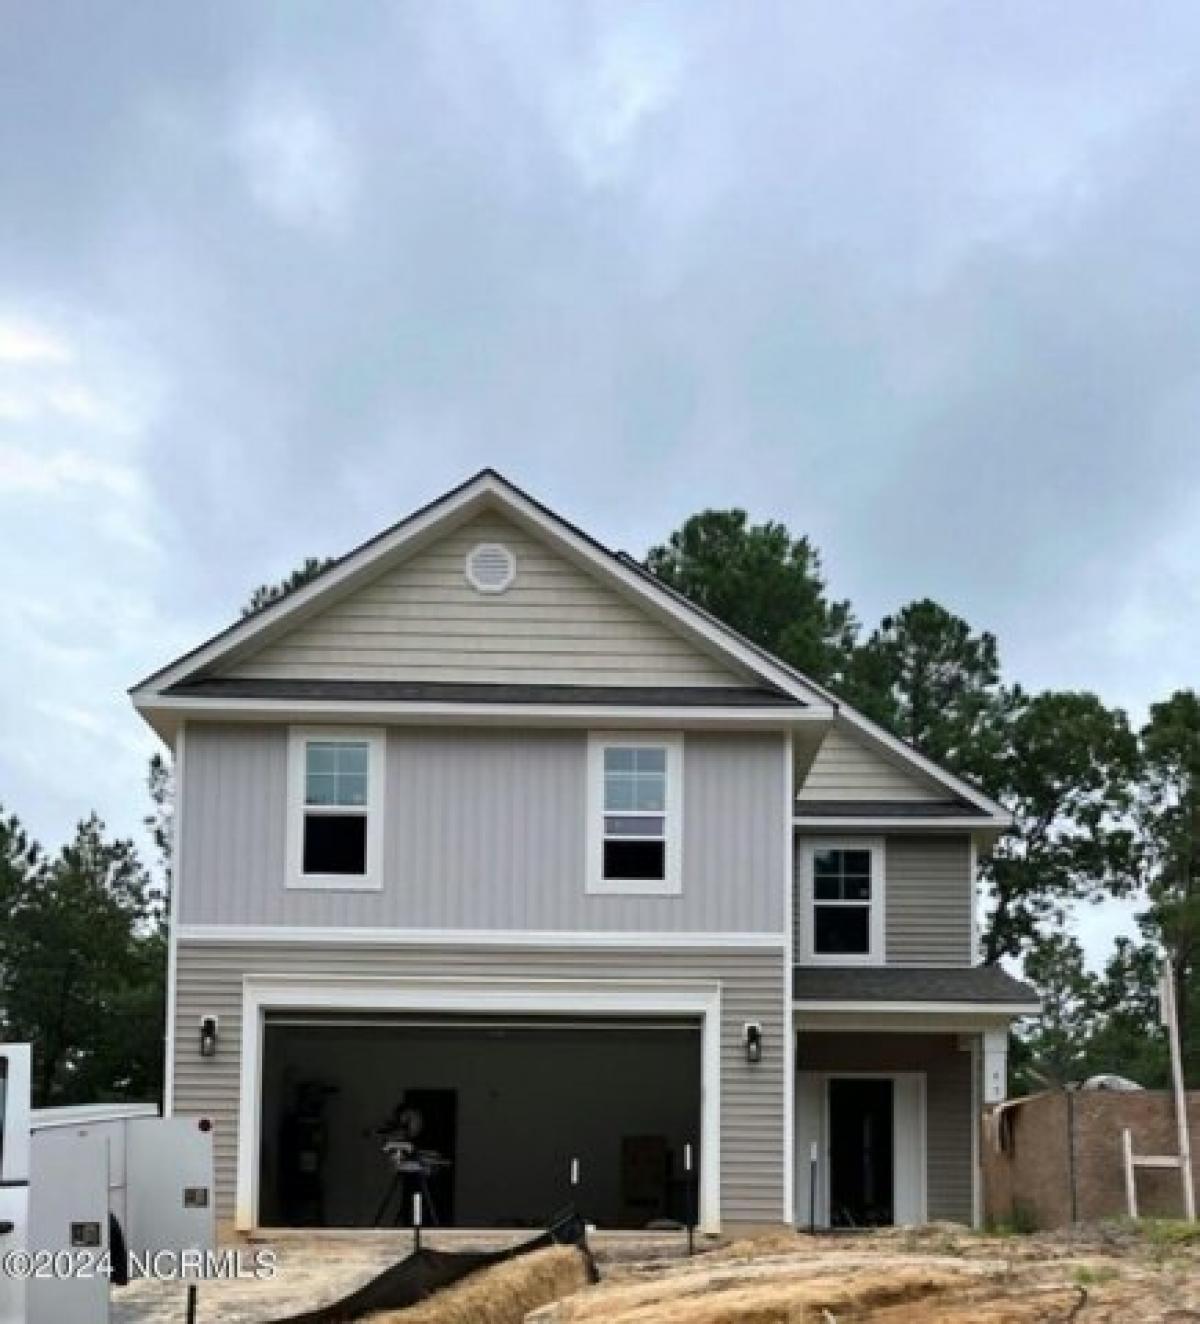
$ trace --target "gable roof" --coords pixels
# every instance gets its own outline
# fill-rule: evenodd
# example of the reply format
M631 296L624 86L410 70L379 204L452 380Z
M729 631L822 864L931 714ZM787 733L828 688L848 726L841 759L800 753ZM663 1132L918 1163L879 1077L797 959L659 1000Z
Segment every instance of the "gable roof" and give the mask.
M743 677L746 693L772 696L759 706L800 711L810 719L830 720L836 715L854 726L864 740L899 762L909 764L975 807L979 814L1002 826L1010 821L1005 809L976 788L933 762L838 699L835 695L660 581L634 559L609 548L523 491L495 470L488 467L338 559L311 580L262 609L238 621L134 685L130 692L135 706L146 712L163 703L215 700L213 671L245 656L360 587L392 563L397 563L484 510L495 509L529 529L566 556ZM709 687L708 701L728 704L730 688ZM546 702L544 694L523 696L530 702ZM625 690L621 698L633 702L633 690ZM679 703L678 696L671 696L666 704ZM605 701L592 694L592 704Z
M314 608L332 603L380 572L387 564L411 554L484 509L496 509L534 531L552 545L713 656L731 666L753 686L767 686L789 697L793 704L831 715L830 698L805 678L706 613L700 611L574 525L554 513L492 469L486 469L342 557L309 582L233 625L138 683L131 691L135 703L183 684L262 645L314 613Z

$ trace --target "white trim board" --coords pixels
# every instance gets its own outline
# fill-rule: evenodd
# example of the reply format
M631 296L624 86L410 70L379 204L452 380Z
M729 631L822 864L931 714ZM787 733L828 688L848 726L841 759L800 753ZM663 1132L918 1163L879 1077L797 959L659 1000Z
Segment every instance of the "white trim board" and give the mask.
M920 1013L935 1015L953 1015L974 1017L982 1021L999 1017L1008 1018L1041 1013L1041 1005L1036 1003L1023 1004L959 1001L899 1001L803 1000L793 1002L794 1014L801 1020L804 1013L876 1015L883 1018Z
M796 831L842 829L851 832L858 830L873 833L885 828L890 834L909 832L918 833L932 831L975 832L998 829L993 819L982 816L945 816L937 817L828 815L824 816L794 815L793 824Z
M983 1227L983 1177L980 1147L980 1131L982 1120L981 1097L981 1067L980 1037L972 1034L970 1043L971 1101L972 1226L977 1230Z
M828 723L829 713L810 709L769 706L661 707L618 704L576 704L452 703L441 701L390 701L195 697L151 694L133 696L134 707L161 732L186 715L224 722L275 720L294 722L332 721L424 725L467 722L477 725L557 727L643 726L676 729L777 729Z
M257 1227L264 1013L273 1010L460 1012L482 1014L601 1014L694 1015L700 1017L702 1053L699 1215L703 1232L719 1232L721 1213L721 985L701 981L545 980L467 979L378 979L298 976L293 978L248 974L243 977L241 1048L239 1079L236 1205L236 1227L242 1231Z
M168 956L162 1112L164 1117L173 1117L176 1041L177 972L178 960L179 925L177 921L183 861L183 792L186 746L186 722L180 725L172 754L171 882L167 911Z
M178 940L196 944L374 945L387 946L549 948L560 950L626 948L642 950L663 949L759 949L784 950L787 940L781 931L711 932L508 930L412 929L393 928L257 925L178 924Z
M782 862L784 904L784 932L785 936L783 996L784 1056L784 1074L783 1145L785 1174L793 1171L795 1164L795 1084L797 1035L792 1027L791 1004L791 971L795 957L794 909L795 905L795 843L790 821L791 807L794 803L795 757L795 738L789 734L783 739L784 824ZM795 1221L795 1182L784 1181L784 1222L792 1226Z

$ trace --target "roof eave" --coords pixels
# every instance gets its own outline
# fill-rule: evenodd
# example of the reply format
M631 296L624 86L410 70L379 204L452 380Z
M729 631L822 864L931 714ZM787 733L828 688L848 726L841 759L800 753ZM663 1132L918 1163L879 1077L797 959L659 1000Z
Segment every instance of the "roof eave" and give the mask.
M794 816L793 824L796 829L879 830L948 830L1002 832L1011 827L1011 817L985 814L971 815L966 814L924 818L908 816Z
M955 1016L1006 1017L1015 1018L1041 1014L1042 1007L1040 1000L1016 1002L996 1001L902 999L882 1000L860 999L837 999L813 1000L792 998L793 1011L824 1015L833 1014L898 1016L921 1014Z
M589 704L350 700L185 697L156 694L133 696L134 708L162 735L183 720L232 721L371 721L395 724L451 724L466 721L479 724L609 728L623 724L683 729L717 728L787 730L828 720L820 713L805 707L730 705L665 705L598 703Z

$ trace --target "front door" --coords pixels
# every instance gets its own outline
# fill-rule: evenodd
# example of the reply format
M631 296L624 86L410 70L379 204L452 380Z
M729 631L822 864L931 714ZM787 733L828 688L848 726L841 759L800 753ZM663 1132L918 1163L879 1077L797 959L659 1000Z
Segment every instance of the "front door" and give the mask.
M796 1137L796 1218L799 1225L834 1226L915 1225L926 1220L925 1176L926 1148L924 1109L925 1079L921 1072L842 1073L800 1072L797 1076L795 1117Z
M837 1227L880 1227L894 1223L894 1085L889 1078L833 1078L828 1083L829 1151L829 1201L830 1225Z

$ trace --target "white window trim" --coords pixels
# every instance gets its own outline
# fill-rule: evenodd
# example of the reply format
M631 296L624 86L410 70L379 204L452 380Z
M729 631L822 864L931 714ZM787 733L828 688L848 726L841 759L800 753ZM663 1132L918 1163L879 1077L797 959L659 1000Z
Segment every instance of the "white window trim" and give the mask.
M287 794L286 886L291 889L337 891L378 891L382 889L383 817L386 765L386 733L383 728L306 726L289 728ZM305 812L306 746L309 740L368 742L368 790L366 810L366 869L363 875L326 874L307 874L303 872L303 837Z
M586 892L593 895L678 896L682 894L683 806L683 735L679 733L641 733L589 732L587 758ZM665 844L665 877L661 880L607 880L603 877L604 805L604 751L612 747L661 748L666 750L666 803L664 817Z
M800 938L800 963L815 966L872 966L885 964L886 855L884 838L849 836L805 839L801 849L800 887L801 911ZM861 955L817 953L814 949L815 926L814 915L813 857L815 852L827 849L854 850L869 850L871 854L871 893L869 927L869 952Z

